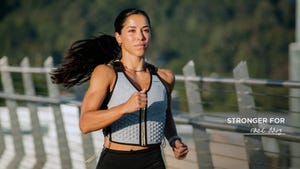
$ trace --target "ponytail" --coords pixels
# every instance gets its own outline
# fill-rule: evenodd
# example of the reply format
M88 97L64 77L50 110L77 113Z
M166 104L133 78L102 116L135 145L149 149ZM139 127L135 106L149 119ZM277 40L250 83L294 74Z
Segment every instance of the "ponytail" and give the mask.
M66 87L69 88L75 85L81 84L89 80L92 72L97 65L102 64L107 64L116 59L117 59L120 51L120 48L114 36L106 35L100 35L100 36L89 38L90 39L79 40L73 43L67 53L62 64L61 64L55 69L50 73L51 77L53 83L58 84L62 84Z

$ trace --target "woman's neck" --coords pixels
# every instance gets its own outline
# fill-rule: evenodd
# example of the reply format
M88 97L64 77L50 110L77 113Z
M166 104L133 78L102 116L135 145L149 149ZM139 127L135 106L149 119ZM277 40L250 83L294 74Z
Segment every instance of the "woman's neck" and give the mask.
M142 72L146 70L145 62L144 58L136 58L130 59L132 58L126 59L127 58L122 58L121 61L125 69L129 71L136 72Z

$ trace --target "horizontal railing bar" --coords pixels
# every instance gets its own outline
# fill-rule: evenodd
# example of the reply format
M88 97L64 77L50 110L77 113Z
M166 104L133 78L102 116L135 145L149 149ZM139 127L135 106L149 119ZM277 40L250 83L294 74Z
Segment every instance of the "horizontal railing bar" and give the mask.
M300 88L300 81L281 80L261 79L249 78L251 79L239 79L239 80L232 78L228 78L208 77L203 77L199 76L195 77L186 77L182 75L175 75L176 81L185 81L185 80L197 82L216 83L222 83L235 84L235 83L251 85L263 85L277 87L298 88ZM2 67L1 66L0 71L14 72L18 73L22 72L27 73L48 73L53 69L38 67L32 67L28 68L22 67L9 66L7 67Z
M17 73L48 73L52 70L50 68L34 67L20 67L8 66L4 66L0 68L0 71L12 72Z
M0 98L13 100L22 101L35 102L51 104L72 104L72 105L80 107L81 105L81 103L82 102L69 99L61 98L54 98L39 96L19 95L21 94L8 94L1 92L0 93Z
M300 81L281 80L262 79L257 79L253 78L247 79L242 79L226 78L208 77L203 77L199 76L195 77L186 77L182 75L175 75L176 82L177 81L186 81L184 80L197 82L216 83L221 83L234 84L239 83L237 84L256 85L262 85L276 87L297 88L300 88Z

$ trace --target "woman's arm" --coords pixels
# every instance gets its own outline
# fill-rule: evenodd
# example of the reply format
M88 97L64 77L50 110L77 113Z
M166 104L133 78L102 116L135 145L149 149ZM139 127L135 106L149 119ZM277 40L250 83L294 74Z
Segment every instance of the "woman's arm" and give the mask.
M80 118L80 123L79 121L80 128L83 133L86 133L104 128L106 126L122 116L122 109L118 107L116 111L110 110L109 111L112 113L108 113L108 110L103 110L99 110L106 96L109 92L116 77L113 68L109 66L105 65L98 65L92 73L89 86L82 103Z
M90 81L89 87L86 93L82 103L79 126L80 124L80 129L83 133L87 133L101 129L106 127L123 116L124 114L128 113L133 112L145 106L147 101L146 98L146 94L143 92L139 92L135 93L126 101L124 103L106 110L99 110L106 96L112 89L114 83L116 79L116 75L114 70L112 66L104 65L100 65L95 68L92 74Z
M167 87L168 92L168 108L166 114L166 121L165 136L168 140L170 145L173 149L174 153L174 156L178 159L183 159L185 158L189 151L187 145L184 144L180 138L177 133L176 126L173 117L171 109L171 94L174 87L175 81L175 77L172 71L165 69L159 69L158 73L159 75L164 81Z

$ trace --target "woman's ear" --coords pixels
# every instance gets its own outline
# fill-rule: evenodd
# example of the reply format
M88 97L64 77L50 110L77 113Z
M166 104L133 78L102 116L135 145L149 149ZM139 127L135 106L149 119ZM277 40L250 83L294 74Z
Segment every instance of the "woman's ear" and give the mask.
M122 43L120 35L118 32L115 32L114 34L117 41L119 45L120 47Z

